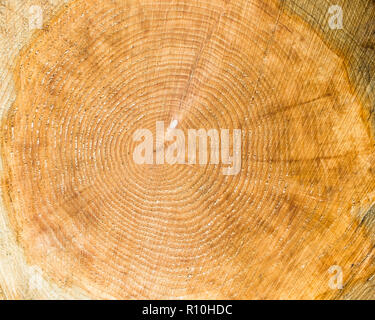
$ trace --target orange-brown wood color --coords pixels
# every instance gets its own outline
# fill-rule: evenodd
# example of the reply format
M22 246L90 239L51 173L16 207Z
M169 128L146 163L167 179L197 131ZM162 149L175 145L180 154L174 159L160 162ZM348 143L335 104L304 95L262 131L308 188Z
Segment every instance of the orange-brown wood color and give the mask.
M0 299L34 298L189 299L369 299L374 297L374 230L372 205L375 199L375 152L371 109L372 93L370 82L353 63L360 54L346 40L354 22L346 30L326 31L326 11L313 24L307 13L314 1L301 1L307 10L303 14L292 4L277 0L78 0L56 5L40 3L45 12L43 29L28 31L22 40L15 36L23 24L0 24L11 31L1 33L2 41L11 51L2 50L1 105L1 140ZM222 165L136 165L133 160L135 130L145 128L155 133L155 121L172 122L176 118L179 129L242 129L241 172L232 176L222 175ZM342 269L343 288L331 288L333 265ZM366 1L340 1L351 15ZM14 1L13 13L28 7L28 1ZM8 21L17 21L17 15L8 13Z

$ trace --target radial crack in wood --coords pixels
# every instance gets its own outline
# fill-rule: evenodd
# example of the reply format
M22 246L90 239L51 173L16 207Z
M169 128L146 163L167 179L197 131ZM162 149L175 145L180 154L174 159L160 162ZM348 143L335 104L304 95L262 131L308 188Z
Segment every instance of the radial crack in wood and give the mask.
M2 188L3 203L0 240L0 267L11 270L6 279L0 276L0 295L9 298L38 297L74 297L133 299L207 298L212 299L308 299L370 298L375 296L368 285L374 274L374 228L372 208L375 196L374 139L370 118L372 95L366 82L354 71L353 52L338 49L338 35L328 37L317 30L317 24L311 22L314 4L306 0L301 8L293 1L265 0L90 0L77 0L61 6L45 23L7 65L14 78L14 90L2 85L15 98L8 109L4 107L1 126ZM155 139L160 121L170 130L179 129L186 135L192 129L241 130L241 166L238 174L224 175L225 164L136 164L133 156L138 143L134 138L138 129L148 130ZM333 269L343 273L343 288L332 288ZM4 251L9 249L17 258L16 269L10 266L13 262ZM153 159L165 146L157 142L152 151ZM6 250L5 245L13 236L15 245ZM358 7L370 1L358 1Z

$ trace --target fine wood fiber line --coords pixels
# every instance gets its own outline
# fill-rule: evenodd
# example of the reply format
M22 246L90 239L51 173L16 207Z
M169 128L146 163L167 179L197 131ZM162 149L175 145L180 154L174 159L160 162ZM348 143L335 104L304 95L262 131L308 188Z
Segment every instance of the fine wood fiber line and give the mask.
M375 299L374 225L375 175L373 63L375 2L368 0L334 1L229 0L114 0L36 1L0 0L0 100L1 120L0 299ZM344 17L342 28L332 28L332 14L339 18L340 8ZM191 139L194 132L209 134L205 143L201 136Z

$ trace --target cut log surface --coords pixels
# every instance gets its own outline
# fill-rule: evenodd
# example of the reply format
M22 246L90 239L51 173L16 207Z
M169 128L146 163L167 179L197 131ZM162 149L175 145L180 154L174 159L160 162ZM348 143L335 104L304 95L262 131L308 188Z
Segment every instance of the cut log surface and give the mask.
M29 29L29 9L36 1L0 1L0 104L1 116L0 299L57 298L138 299L375 299L375 209L375 156L373 107L375 103L373 88L375 2L368 0L334 1L226 0L113 0L39 1L44 24L40 30ZM157 121L173 125L187 134L189 129L242 130L239 174L223 175L224 164L136 164L133 155L137 144L132 137L138 129L148 129L155 138ZM344 23L342 31L329 28L329 7L337 3L343 7Z

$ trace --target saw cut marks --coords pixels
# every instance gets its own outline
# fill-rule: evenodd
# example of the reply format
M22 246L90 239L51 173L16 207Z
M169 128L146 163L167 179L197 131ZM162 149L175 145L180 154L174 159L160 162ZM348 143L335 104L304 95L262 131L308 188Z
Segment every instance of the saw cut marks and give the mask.
M16 101L3 119L1 136L4 173L2 189L12 228L30 264L40 267L46 279L62 288L78 287L93 298L198 298L227 299L334 298L359 286L375 271L371 263L373 246L367 231L352 213L352 205L375 190L373 138L364 119L364 109L348 79L343 58L332 52L305 22L283 9L282 2L274 0L206 0L149 1L78 0L66 7L46 25L20 53L14 72L17 92ZM227 176L222 174L223 165L156 165L137 165L132 158L137 143L132 140L136 129L148 129L155 135L156 121L162 121L186 132L190 129L242 129L241 170L237 175ZM330 270L333 265L341 266L346 286L340 293L329 288Z

